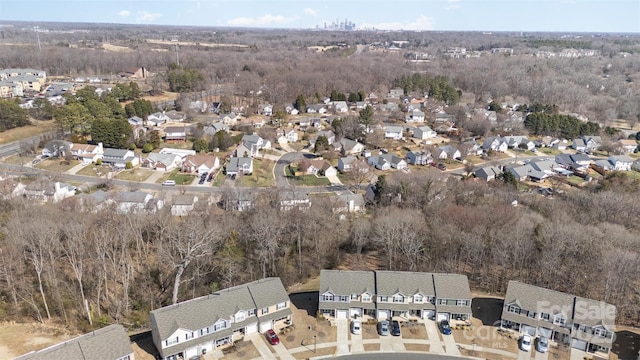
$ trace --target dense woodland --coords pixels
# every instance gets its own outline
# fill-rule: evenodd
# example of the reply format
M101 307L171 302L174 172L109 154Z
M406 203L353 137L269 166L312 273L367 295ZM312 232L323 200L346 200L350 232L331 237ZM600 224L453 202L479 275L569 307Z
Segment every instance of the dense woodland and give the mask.
M595 187L547 197L521 192L506 183L485 184L445 177L435 172L415 174L397 174L378 180L375 203L369 204L367 215L341 218L319 197L309 211L280 212L276 191L264 191L255 209L241 213L223 211L232 191L224 193L220 205L181 219L173 218L166 209L154 214L119 214L108 208L95 213L82 210L73 198L59 205L36 205L18 200L1 202L0 275L0 318L17 319L26 316L42 321L55 319L84 330L115 320L134 327L148 326L148 310L265 276L278 276L289 286L319 274L320 269L341 267L465 273L474 289L502 294L511 278L618 305L618 323L640 325L640 184L615 174ZM510 97L522 103L556 104L555 110L585 114L603 126L618 117L636 123L640 114L638 90L640 67L640 39L618 35L567 40L552 34L497 34L493 35L446 33L301 32L168 28L72 24L89 32L39 34L43 49L39 52L33 32L16 27L2 30L0 67L31 67L45 69L50 76L113 74L132 66L142 66L161 75L148 79L144 89L169 89L170 83L183 88L186 70L191 69L188 78L197 78L197 90L211 90L223 85L238 95L250 95L262 88L265 101L281 105L332 93L354 94L363 90L384 95L392 86L407 86L407 90L423 89L400 81L419 72L443 86L429 88L444 101L469 93L479 100L486 92L496 99ZM407 62L402 53L378 51L375 46L356 54L356 44L384 44L397 39L409 41L406 51L424 51L435 56L429 63ZM184 41L247 45L243 47L183 46L180 50L181 70L174 68L173 80L168 79L170 64L176 60L173 47L147 43L143 39L168 39L177 34ZM540 59L526 54L537 49L552 50L577 45L601 51L602 56L578 59ZM438 56L451 45L480 50L495 47L514 47L514 56L493 55L467 59L443 59ZM89 113L96 118L150 111L144 106L116 110L119 98L98 104L76 103L77 111ZM131 48L130 52L111 52L100 49L103 42ZM318 53L305 47L336 44L343 47ZM539 120L543 129L559 126L560 118ZM52 31L62 25L46 24Z

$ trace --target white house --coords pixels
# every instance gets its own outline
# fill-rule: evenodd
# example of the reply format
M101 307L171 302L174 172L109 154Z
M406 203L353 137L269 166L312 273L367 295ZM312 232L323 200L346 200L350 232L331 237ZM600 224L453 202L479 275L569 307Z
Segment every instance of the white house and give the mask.
M461 157L461 154L459 150L454 147L450 145L446 145L438 148L438 158L441 159L457 159Z
M175 197L171 206L171 214L174 216L187 216L194 208L198 200L198 197L193 195L179 195Z
M125 168L127 163L131 163L131 166L134 167L139 165L139 158L133 151L124 149L116 149L108 148L104 150L104 151L102 160L104 164L108 164L118 168Z
M182 165L183 160L180 156L175 154L159 153L149 153L147 157L142 161L142 166L154 169L158 171L170 171Z
M416 138L424 140L433 138L437 137L437 133L428 126L419 126L415 128L414 132L413 137Z
M398 125L386 125L385 130L385 138L388 138L396 140L401 140L403 137L403 127Z
M620 155L616 156L611 156L607 159L612 165L612 169L618 171L627 171L631 170L631 167L633 163L632 159L625 155Z
M249 157L231 157L228 162L226 166L226 175L251 174L253 171L253 159Z

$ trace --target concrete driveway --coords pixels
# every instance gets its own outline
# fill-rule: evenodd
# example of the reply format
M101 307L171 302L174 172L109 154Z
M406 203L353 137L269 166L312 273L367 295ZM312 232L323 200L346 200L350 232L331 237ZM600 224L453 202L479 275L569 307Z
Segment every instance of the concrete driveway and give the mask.
M280 344L272 346L276 352L277 356L282 360L296 360L294 356L290 354L288 350L286 348L281 342Z
M269 347L264 340L262 334L258 333L254 333L246 336L248 338L259 352L262 359L275 360L276 356L272 353Z
M403 352L407 350L404 345L403 340L401 336L394 336L388 335L390 336L380 336L380 352Z
M349 339L348 341L349 333L348 335L349 329L349 319L336 319L337 331L337 344L336 355L342 355L349 354Z
M430 350L431 353L441 354L444 353L444 349L443 349L439 334L439 331L435 322L430 320L425 320L425 325L427 333L427 338L431 341Z
M351 334L351 353L360 353L365 352L363 341L362 334L357 335L353 334Z
M456 356L460 356L461 354L458 348L454 338L453 335L443 335L443 341L445 346L445 350L446 354Z
M548 360L549 352L541 353L537 351L533 350L535 353L535 360Z

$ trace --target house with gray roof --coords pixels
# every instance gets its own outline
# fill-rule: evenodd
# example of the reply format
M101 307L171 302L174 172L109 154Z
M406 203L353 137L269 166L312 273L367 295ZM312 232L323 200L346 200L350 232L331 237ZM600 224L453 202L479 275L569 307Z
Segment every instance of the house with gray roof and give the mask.
M181 166L184 160L179 156L175 154L165 153L149 153L147 157L142 161L142 166L160 171L170 171Z
M133 167L137 166L139 163L139 159L133 151L126 149L121 149L105 148L102 159L103 164L108 164L118 168L124 169L129 161Z
M406 158L407 163L414 165L427 165L434 161L433 160L431 153L424 150L414 150L416 151L411 151L407 153Z
M260 280L218 291L208 295L151 311L151 322L153 342L160 354L161 358L166 360L180 358L186 359L202 355L241 339L246 335L272 329L277 330L291 323L290 301L280 278L266 278Z
M616 307L610 304L515 281L510 281L507 288L501 319L501 327L534 336L544 336L559 343L564 343L579 350L608 355L612 347L615 330Z
M459 320L468 320L471 316L471 296L467 278L465 275L391 271L358 271L322 270L320 276L319 309L324 315L339 318L345 318L355 316L368 316L381 320L389 319L393 317L442 320L446 319Z
M631 170L631 167L633 163L633 161L629 156L625 155L615 155L613 156L609 156L608 160L611 164L611 168L616 171L627 171Z
M105 327L63 342L48 347L41 350L31 352L15 358L14 360L49 360L54 359L77 360L134 360L134 354L129 337L126 332L123 326L118 324L114 324Z
M493 166L486 166L488 167L483 167L478 169L474 172L474 176L477 178L481 179L488 182L494 180L502 175L502 171L500 168Z
M360 194L353 193L348 191L336 195L335 200L332 210L337 213L348 212L348 213L359 212L365 212L365 204L364 195Z
M251 174L253 171L253 159L249 157L231 157L228 162L226 166L226 175Z

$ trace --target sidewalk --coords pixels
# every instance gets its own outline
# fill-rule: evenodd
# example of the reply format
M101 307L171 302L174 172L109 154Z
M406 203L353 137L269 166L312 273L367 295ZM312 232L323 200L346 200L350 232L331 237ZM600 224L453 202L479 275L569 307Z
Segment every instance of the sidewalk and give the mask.
M85 167L89 165L90 164L85 164L81 163L76 165L67 171L68 175L69 174L75 175L78 172Z

